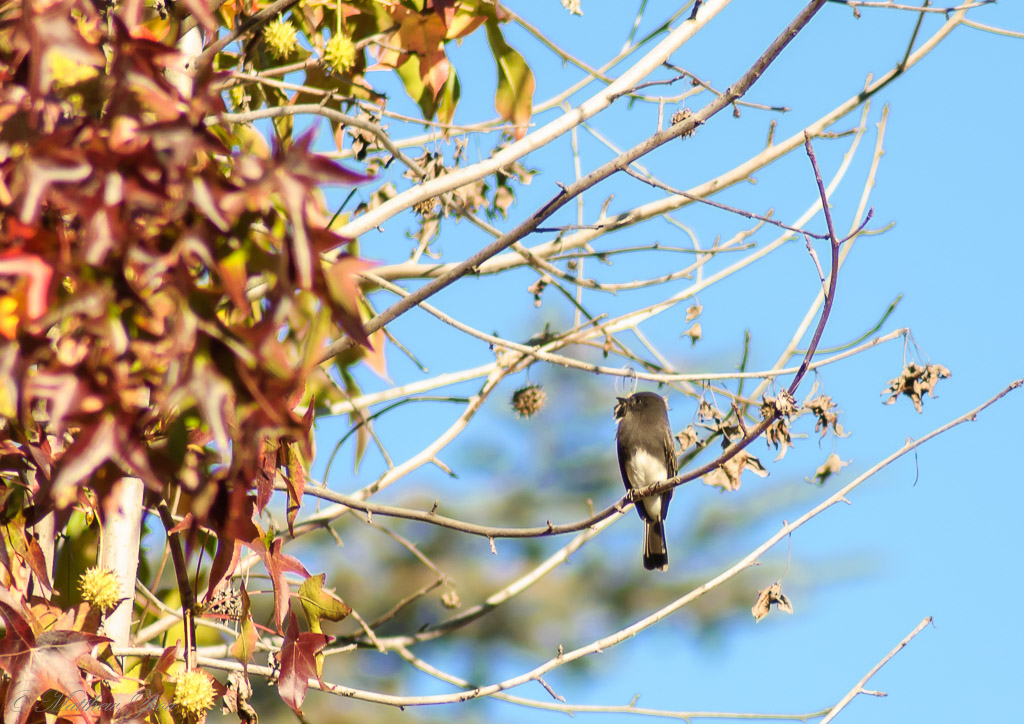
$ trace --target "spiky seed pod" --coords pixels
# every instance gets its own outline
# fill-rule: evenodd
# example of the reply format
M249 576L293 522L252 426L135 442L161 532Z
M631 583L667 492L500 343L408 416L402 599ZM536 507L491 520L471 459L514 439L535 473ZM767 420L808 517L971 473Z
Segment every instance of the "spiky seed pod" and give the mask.
M267 25L264 29L264 39L271 54L278 60L285 59L295 51L297 44L297 36L296 29L288 22L279 17Z
M693 113L687 108L681 108L674 112L671 118L671 123L674 125L683 121L690 117ZM692 136L697 127L695 127L682 134L682 137L687 137Z
M545 405L546 399L546 393L540 385L531 384L517 390L512 397L512 408L521 418L529 418L541 411Z
M324 57L327 62L335 71L342 73L346 71L355 64L356 56L356 50L351 37L342 33L336 34L327 42Z
M179 708L186 719L194 720L199 719L212 707L215 699L215 692L211 678L202 670L195 669L186 672L179 677L175 686L173 703L175 707Z
M95 566L88 569L80 576L79 587L84 600L94 607L104 612L108 612L116 607L121 598L121 591L120 580L115 572Z

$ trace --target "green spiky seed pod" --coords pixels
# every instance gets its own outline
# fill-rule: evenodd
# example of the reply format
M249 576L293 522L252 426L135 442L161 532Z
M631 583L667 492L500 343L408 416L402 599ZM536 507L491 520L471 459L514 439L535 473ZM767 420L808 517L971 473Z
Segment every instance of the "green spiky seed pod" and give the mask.
M329 65L337 72L342 73L348 70L355 64L356 56L356 50L351 37L342 33L337 33L328 42L324 54L324 58Z
M297 44L297 33L293 26L279 17L266 26L263 33L264 39L271 54L278 60L282 60L288 57L295 51Z
M175 686L173 703L175 707L179 708L186 719L194 720L199 719L214 705L215 693L212 681L208 674L201 670L196 669L184 673L179 677Z
M86 570L80 577L79 586L83 599L91 605L105 613L115 608L121 598L121 588L118 576L112 571L95 566Z

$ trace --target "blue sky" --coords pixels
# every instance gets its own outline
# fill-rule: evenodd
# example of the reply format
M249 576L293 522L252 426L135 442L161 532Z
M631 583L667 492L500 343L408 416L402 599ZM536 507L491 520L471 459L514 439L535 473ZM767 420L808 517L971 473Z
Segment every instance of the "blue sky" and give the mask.
M798 576L786 583L796 614L732 620L711 642L695 640L693 631L667 621L604 653L582 678L555 671L545 678L573 704L626 704L638 694L640 706L663 709L805 713L832 705L926 615L935 621L869 683L888 698L858 697L839 721L1008 721L1016 708L1024 637L1015 621L1024 590L1019 578L1024 492L1011 440L1024 407L1024 392L1017 392L979 416L884 470L792 537L793 566L829 578L829 561L859 560L865 567L826 586ZM875 229L894 221L891 231L859 240L840 276L835 308L822 346L840 345L870 329L894 297L904 296L883 331L909 326L926 358L953 371L919 416L906 399L883 407L879 393L903 365L904 346L894 341L825 371L825 391L840 403L849 437L823 443L820 458L833 450L851 464L836 479L784 512L791 520L897 448L976 406L1024 372L1017 305L1024 237L1020 218L1024 42L960 27L929 57L873 99L865 138L831 207L841 229L848 226L863 186L883 105L889 105L883 157L871 199ZM782 116L744 108L740 120L723 113L694 137L642 161L662 181L683 189L715 176L762 148L769 120L777 120L776 139L790 135L860 89L867 73L882 74L903 56L917 17L894 10L864 10L858 21L847 7L829 4L775 63L746 99L794 109ZM770 367L807 309L819 283L802 241L793 243L701 296L704 337L694 349L680 336L680 309L642 327L683 370L729 369L738 355L744 328L752 333L751 369ZM672 59L722 89L738 77L803 4L736 0ZM519 340L571 314L550 291L538 311L524 289L536 277L526 271L484 281L465 280L434 298L437 305L482 330ZM508 3L571 53L597 66L621 49L639 3L583 2L584 17L573 18L552 1ZM805 155L794 153L715 199L792 222L817 195ZM450 337L437 345L440 327L412 311L390 327L435 373L483 364L494 357L483 345ZM458 123L492 118L493 68L481 33L451 53L464 88ZM510 228L573 176L567 140L526 158L525 165L542 170L499 227ZM380 422L397 460L412 455L451 413L424 404ZM538 100L549 97L577 77L521 29L507 25L504 33L538 73ZM475 441L514 430L505 403L514 386L507 383L442 459L464 460ZM593 124L622 149L654 131L651 107L629 108L622 100ZM814 456L776 463L759 442L754 450L773 472L767 480L745 480L736 505L766 486L806 489ZM611 193L611 211L626 209L660 194L618 176L585 195L588 222ZM682 537L690 515L712 498L721 505L732 499L695 483L677 491L669 524L669 543ZM690 208L673 215L707 243L746 224L717 210ZM382 233L362 236L362 254L383 261L400 261L409 251L397 219ZM663 221L602 238L600 248L652 241L682 243L686 237ZM465 224L446 225L437 248L457 260L484 243L481 234ZM553 721L562 716L492 702L474 707L476 715L500 722ZM1024 6L1010 2L977 9L970 17L980 22L1024 32ZM742 531L721 555L738 559L778 529L782 518ZM668 295L662 291L591 298L593 308L614 313ZM825 180L837 169L850 138L814 143ZM581 160L584 174L614 155L581 131ZM336 483L345 492L379 475L381 460L370 451L358 476ZM423 376L391 347L389 368L396 384ZM583 434L607 441L608 466L615 467L610 414ZM677 551L667 576L682 580L701 552ZM692 401L673 395L672 427L683 428L693 417ZM342 429L329 420L319 426L320 466ZM764 586L787 557L784 543L767 554ZM449 484L427 469L409 478L417 490ZM624 260L612 270L623 278L651 275L651 268ZM649 3L640 36L665 17L664 3ZM517 658L502 673L515 675L543 661ZM917 43L931 35L944 18L929 16ZM533 683L515 693L543 700L545 692ZM606 722L638 720L628 715L582 715ZM639 541L620 555L639 566ZM860 111L837 123L837 130L855 127ZM574 223L574 205L550 223ZM386 386L368 374L359 375L367 389ZM553 520L576 519L575 512L546 511ZM603 380L610 412L616 381ZM446 691L445 687L412 679L424 691ZM412 112L398 92L390 108ZM460 485L487 480L476 468ZM617 487L596 504L607 505L622 492ZM474 393L477 381L450 393ZM401 484L386 499L402 501ZM807 226L823 230L820 215ZM459 717L451 706L440 715Z

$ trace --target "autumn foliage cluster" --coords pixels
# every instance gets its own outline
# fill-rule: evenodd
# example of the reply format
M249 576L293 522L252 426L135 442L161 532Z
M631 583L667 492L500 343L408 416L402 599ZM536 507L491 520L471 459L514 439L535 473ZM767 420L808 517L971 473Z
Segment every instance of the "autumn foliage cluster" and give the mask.
M525 64L503 41L493 6L476 3L391 3L306 0L286 20L261 18L259 3L186 1L176 7L129 2L113 7L81 0L5 3L0 10L0 504L6 533L0 553L0 613L6 623L0 666L5 672L6 723L41 716L31 705L48 691L67 698L86 692L98 701L129 697L140 684L193 718L205 716L207 694L167 674L176 650L133 671L135 686L118 684L123 671L107 647L94 659L102 613L119 598L101 585L91 593L53 584L54 542L33 532L46 519L57 532L82 519L86 529L105 519L115 491L126 475L143 480L149 509L170 502L186 549L213 540L213 560L200 597L209 604L248 548L262 559L274 583L274 624L285 640L279 657L281 697L298 712L309 676L318 676L317 652L329 641L318 621L341 619L349 612L299 561L281 552L284 531L264 530L254 521L278 483L287 489L289 528L298 510L312 453L311 426L315 409L345 394L320 366L324 346L347 336L359 345L338 363L339 368L379 352L362 326L369 310L355 275L367 266L334 230L345 218L331 218L319 186L360 184L368 178L311 152L312 133L293 138L290 118L277 119L278 141L271 150L250 127L214 123L228 102L246 110L285 102L271 86L229 82L224 68L257 69L282 60L305 62L306 84L323 87L333 107L379 96L365 80L364 37L386 33L392 48L375 61L396 71L426 116L450 120L460 95L459 79L445 57L444 44L484 26L496 54L506 54L519 78L505 80L499 101L510 120L525 122L530 104L520 99ZM249 22L251 36L208 57L186 59L174 48L187 20L211 38ZM243 588L242 631L234 652L243 664L251 658L256 632ZM302 600L309 631L299 632L285 572L306 578ZM153 719L160 706L120 711L119 718ZM111 716L84 706L85 721Z

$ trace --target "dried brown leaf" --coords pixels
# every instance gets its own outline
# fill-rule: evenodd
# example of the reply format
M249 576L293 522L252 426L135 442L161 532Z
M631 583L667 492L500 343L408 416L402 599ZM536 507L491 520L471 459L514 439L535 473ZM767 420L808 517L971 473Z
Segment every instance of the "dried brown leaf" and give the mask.
M770 586L759 591L757 599L751 610L756 622L758 622L770 613L771 605L775 605L779 611L789 614L793 614L793 608L791 603L787 596L781 592L781 581L777 581Z
M768 477L768 472L757 458L745 450L741 451L703 478L703 482L707 485L720 488L726 491L738 490L741 485L741 475L744 470L748 470L760 477Z
M952 375L949 369L937 364L920 365L911 361L902 371L899 377L890 380L887 389L881 393L890 395L883 403L889 405L894 404L899 395L905 395L911 399L917 412L921 413L923 409L922 405L924 393L928 393L929 397L935 398L934 389L940 379L948 378Z

